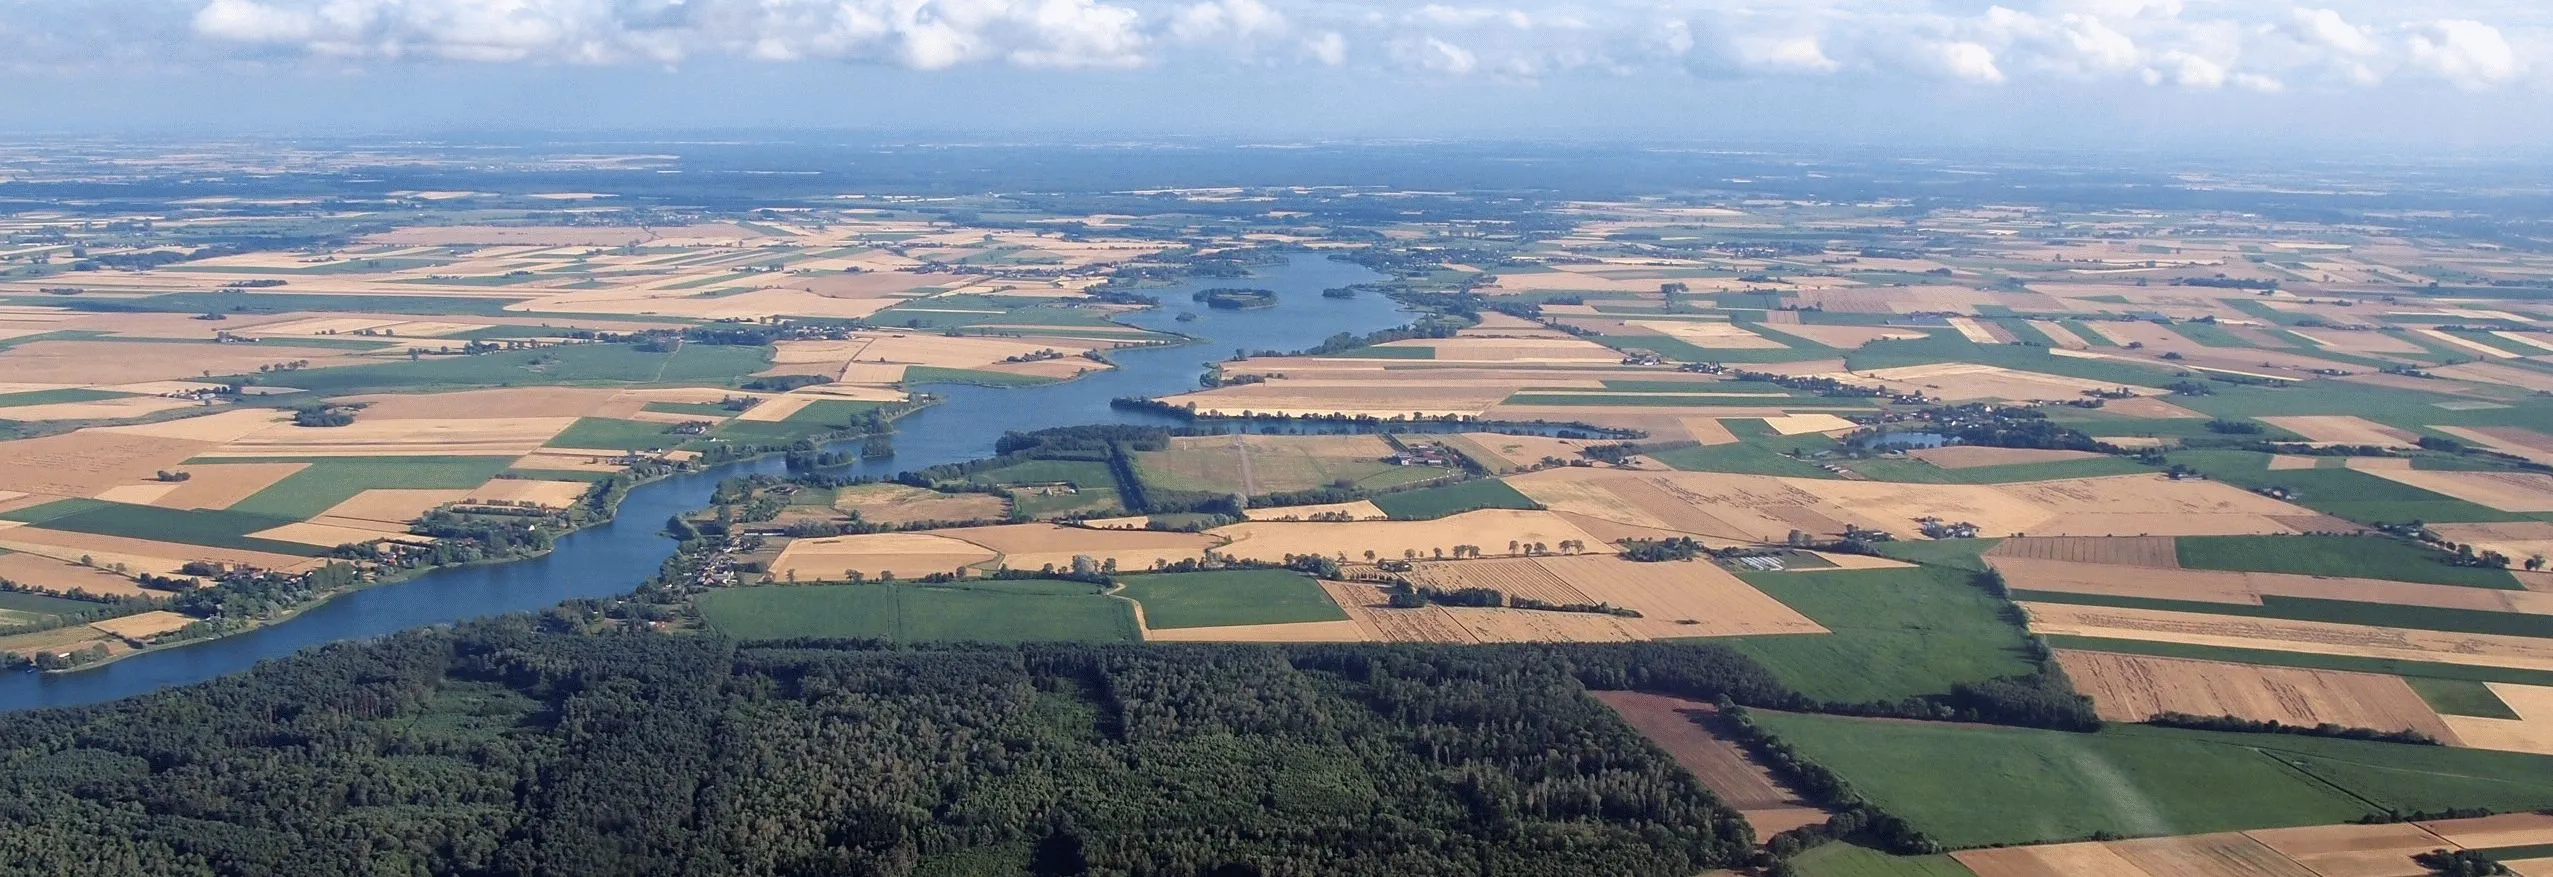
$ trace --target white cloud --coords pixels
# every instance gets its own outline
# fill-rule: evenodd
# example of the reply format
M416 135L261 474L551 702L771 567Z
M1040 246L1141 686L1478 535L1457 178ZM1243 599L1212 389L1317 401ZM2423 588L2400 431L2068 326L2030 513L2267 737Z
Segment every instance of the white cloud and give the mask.
M1341 33L1330 31L1304 41L1305 52L1317 62L1326 66L1336 67L1346 63L1347 42Z
M1289 30L1286 17L1257 0L1216 0L1197 3L1180 10L1169 26L1170 37L1185 42L1209 42L1222 41L1245 42L1282 36Z
M2002 83L2006 78L1997 63L1994 51L1976 42L1961 41L1937 44L1929 48L1939 72L1960 80L1982 83Z
M1425 37L1420 39L1397 41L1391 45L1390 52L1396 61L1409 68L1453 76L1467 75L1478 67L1478 60L1474 53L1462 47L1434 37Z
M1825 53L1816 38L1805 36L1787 37L1742 37L1734 40L1734 47L1742 66L1757 70L1800 73L1826 73L1836 71L1840 65Z
M2511 46L2497 29L2477 21L2458 19L2446 19L2411 28L2407 41L2410 66L2463 88L2476 89L2501 83L2518 76L2521 66Z

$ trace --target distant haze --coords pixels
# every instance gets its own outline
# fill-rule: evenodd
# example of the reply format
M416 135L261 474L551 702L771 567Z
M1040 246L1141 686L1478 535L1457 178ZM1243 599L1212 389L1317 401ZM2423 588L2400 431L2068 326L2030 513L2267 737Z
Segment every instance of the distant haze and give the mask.
M1363 3L1280 0L0 0L0 108L19 132L430 132L487 127L620 130L739 127L914 129L1086 137L1125 136L1648 138L2238 149L2489 151L2540 142L2553 131L2553 7L2502 0L2296 4L2242 0L2012 0L2008 6L1964 0L1669 0L1665 2Z

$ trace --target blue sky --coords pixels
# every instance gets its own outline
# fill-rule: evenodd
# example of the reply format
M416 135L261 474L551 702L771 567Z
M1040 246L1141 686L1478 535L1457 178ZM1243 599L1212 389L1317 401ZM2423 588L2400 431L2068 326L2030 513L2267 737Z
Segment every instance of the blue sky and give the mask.
M2541 142L2553 125L2553 8L2502 0L2251 2L2247 0L1875 0L1651 0L1647 2L1353 3L1289 0L0 0L0 65L11 71L0 104L21 130L386 131L462 128L844 127L1090 136L1180 134L1267 137L1575 137L2188 145L2491 149Z

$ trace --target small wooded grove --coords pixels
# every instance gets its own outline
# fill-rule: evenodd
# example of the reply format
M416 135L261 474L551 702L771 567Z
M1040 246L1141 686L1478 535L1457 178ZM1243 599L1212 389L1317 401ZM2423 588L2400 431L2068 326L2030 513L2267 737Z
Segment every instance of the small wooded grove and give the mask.
M1755 664L1720 646L1651 644L1455 647L1393 645L895 646L837 641L738 644L704 635L550 633L517 616L324 648L237 676L107 704L0 716L0 872L33 874L494 875L1457 875L1680 877L1747 860L1752 839L1741 819L1583 691L1626 687L1757 702L1782 699L1781 686Z

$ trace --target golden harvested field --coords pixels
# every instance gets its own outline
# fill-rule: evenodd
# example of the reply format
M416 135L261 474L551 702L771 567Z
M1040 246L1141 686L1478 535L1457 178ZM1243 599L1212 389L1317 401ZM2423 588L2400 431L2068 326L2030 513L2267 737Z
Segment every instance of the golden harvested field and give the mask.
M2427 369L2431 374L2456 379L2516 388L2534 392L2553 392L2553 374L2520 367L2488 362L2475 362Z
M2487 682L2487 687L2518 716L2518 720L2460 716L2443 716L2444 722L2467 747L2553 755L2553 687L2496 682ZM2553 841L2553 830L2547 830L2546 840L2535 843Z
M180 468L180 464L211 447L210 443L116 433L100 430L82 430L77 432L0 443L0 490L57 497L86 497L120 486L143 482L157 471Z
M154 610L92 623L87 626L99 631L128 640L144 641L182 629L198 620L190 616L163 610Z
M1487 433L1466 433L1443 437L1447 444L1494 471L1503 472L1538 466L1547 458L1557 458L1564 461L1578 459L1580 449L1597 442L1540 436Z
M1799 413L1773 417L1762 418L1763 422L1777 434L1785 436L1856 429L1859 425L1834 414L1820 413Z
M189 464L182 469L190 476L186 481L175 484L173 489L152 500L147 504L176 509L224 509L308 467L306 462L277 463Z
M2519 355L2471 339L2459 334L2433 329L2414 329L2413 332L2421 336L2452 347L2461 349L2465 354L2477 356L2487 359L2500 358L2513 358Z
M141 588L130 579L97 569L35 554L0 552L0 579L34 590L62 593L78 590L101 596L148 596L157 593Z
M0 408L0 415L10 420L33 422L88 420L116 420L142 417L167 411L204 407L203 403L191 400L156 396L131 396L95 401L29 405Z
M2321 458L2310 456L2287 454L2274 454L2270 459L2266 468L2271 471L2281 471L2317 468Z
M475 495L474 491L455 489L369 489L361 492L326 510L316 517L404 525L429 512L446 504L462 501Z
M1070 569L1076 556L1089 556L1095 564L1114 560L1118 568L1129 572L1151 568L1155 564L1201 557L1218 539L1208 534L1142 530L1106 530L1033 523L960 528L932 531L938 535L961 540L1000 554L1001 565L1018 570L1036 570L1050 564L1060 569Z
M2539 553L2553 558L2553 523L2537 521L2521 522L2462 523L2429 525L2432 531L2451 541L2473 545L2477 551L2494 550L2513 558L2523 559Z
M2017 537L2007 539L1985 552L1985 556L1991 558L2033 559L2173 569L2179 568L2175 540L2171 537Z
M2164 711L2203 716L2225 715L2304 726L2326 723L2384 730L2414 730L2453 744L2458 735L2404 680L2395 676L2065 650L2056 652L2059 663L2080 692L2092 696L2100 717L2107 721L2142 722Z
M1891 327L1784 323L1769 320L1759 328L1775 333L1792 336L1825 346L1846 349L1857 349L1872 342L1884 340L1908 340L1928 337L1930 333L1916 329ZM1772 314L1788 313L1776 311Z
M2505 512L2536 512L2553 511L2553 475L2519 472L2477 471L2434 471L2403 468L2368 470L2371 474L2404 484L2443 494Z
M940 535L916 533L884 533L792 540L771 565L770 573L777 581L842 581L851 570L873 579L890 572L905 578L917 578L931 573L955 571L994 560L998 553L973 543Z
M2470 442L2522 457L2534 462L2543 463L2553 460L2553 437L2533 430L2517 427L2469 427L2436 426L2432 428Z
M591 488L590 483L575 481L558 481L512 478L495 478L468 493L468 500L481 503L504 502L518 504L528 503L548 508L561 509L575 505Z
M1662 695L1624 691L1591 691L1588 695L1610 708L1693 775L1722 802L1739 811L1760 840L1789 829L1826 820L1828 813L1815 807L1780 782L1735 744L1713 734L1702 722L1716 718L1717 708L1711 704Z
M343 545L362 545L397 537L399 541L428 542L433 540L407 535L406 528L381 522L324 517L275 527L249 534L253 537L330 548Z
M532 245L546 247L617 247L634 244L661 246L708 243L729 244L765 236L741 226L723 223L652 228L638 226L592 227L548 226L440 226L405 228L368 236L361 241L368 244L432 246L475 245Z
M1555 545L1564 540L1585 541L1593 551L1605 549L1594 537L1552 512L1485 508L1430 521L1320 522L1249 522L1217 528L1211 533L1231 539L1216 553L1236 558L1279 562L1288 554L1311 554L1358 559L1369 550L1378 558L1433 557L1439 549L1450 555L1455 545L1477 545L1487 555L1507 554L1510 541Z
M1250 521L1308 521L1316 515L1344 515L1348 520L1367 521L1387 520L1390 516L1370 500L1357 500L1350 502L1289 506L1260 507L1244 510L1244 516Z
M2357 445L2402 446L2414 444L2418 437L2408 431L2386 426L2354 416L2340 415L2303 415L2299 416L2266 416L2257 418L2265 423L2297 433L2312 441Z
M2265 595L2476 611L2553 615L2553 595L2529 591L2422 584L2373 579L2211 570L2149 568L2004 556L1990 558L2015 589L2257 605Z
M2105 455L2092 452L2055 449L2008 448L1964 445L1952 445L1940 447L1909 450L1907 455L1944 469L1962 469L2095 458Z
M298 571L319 566L321 560L279 554L112 536L49 530L33 526L0 526L0 549L44 556L73 563L87 556L103 567L123 562L132 571L174 575L189 561L206 561L253 566L269 570Z
M1838 381L1886 388L1900 393L1917 391L1951 402L1982 400L2028 401L2037 400L2068 401L2083 398L2084 391L2122 388L2144 395L2158 395L2162 391L2133 385L2121 385L1973 363L1938 363L1821 375Z
M140 342L40 340L0 350L0 374L14 381L89 386L197 378L208 370L216 375L257 373L259 366L306 360L320 367L347 356L349 351L336 348L298 347L262 344L196 344Z
M1825 629L1710 562L1634 563L1613 555L1576 555L1419 563L1407 576L1415 583L1446 589L1480 587L1555 604L1605 603L1639 611L1643 617L1623 621L1628 628L1652 637L1826 633Z
M1613 616L1509 609L1428 607L1403 609L1389 608L1383 590L1368 584L1324 581L1322 586L1359 628L1366 641L1391 642L1481 643L1488 642L1619 642L1644 639Z
M230 442L201 455L206 458L327 456L332 457L414 456L516 456L532 452L575 423L576 417L527 417L431 420L359 416L355 423L340 427L304 427L283 423Z
M2107 401L2100 411L2112 415L2150 419L2205 418L2204 414L2171 403L2160 398L2149 396L2139 396L2131 398Z
M1788 346L1778 341L1729 322L1708 320L1629 320L1626 324L1707 349L1782 349Z
M1346 642L1372 641L1366 630L1353 620L1342 621L1303 622L1164 629L1146 628L1144 638L1149 641L1174 642L1236 642L1259 643Z
M1950 855L1981 877L2324 877L2240 832L2216 834L1957 851Z
M2175 643L2553 671L2553 641L2523 636L2453 633L2335 623L2253 618L2170 611L2022 602L2033 633Z
M2416 824L2458 846L2486 849L2504 847L2553 844L2553 815L2538 813L2512 813L2477 818L2425 821Z
M289 421L289 414L269 409L236 409L202 416L160 422L94 428L81 431L85 433L175 439L216 444L234 441Z
M2064 325L2044 320L2030 320L2027 324L2045 336L2058 348L2081 349L2087 348L2091 345Z
M2247 835L2323 877L2423 877L2428 871L2412 861L2414 855L2438 849L2451 849L2459 846L2414 823L2392 823L2388 824L2312 826L2248 831Z
M604 411L625 394L621 390L559 387L522 387L425 394L375 394L344 397L342 401L365 403L368 407L358 415L358 425L368 421L499 419L611 416ZM633 413L643 405L639 401L620 406Z
M948 493L896 484L881 483L846 487L837 491L835 509L857 513L865 521L898 525L930 521L964 521L998 519L1008 515L1009 503L997 494Z
M2045 535L2194 535L2298 532L2278 517L2317 519L2310 511L2213 481L2173 481L2158 475L2130 475L1999 485L1928 485L1709 473L1637 471L1571 467L1509 476L1509 484L1550 509L1722 539L1757 542L1780 541L1795 529L1838 535L1846 523L1904 534L1912 532L1914 520L1927 515L1978 524L1986 535L2033 533Z
M1705 446L1710 446L1735 443L1740 440L1717 419L1706 417L1681 417L1675 419L1687 437Z

